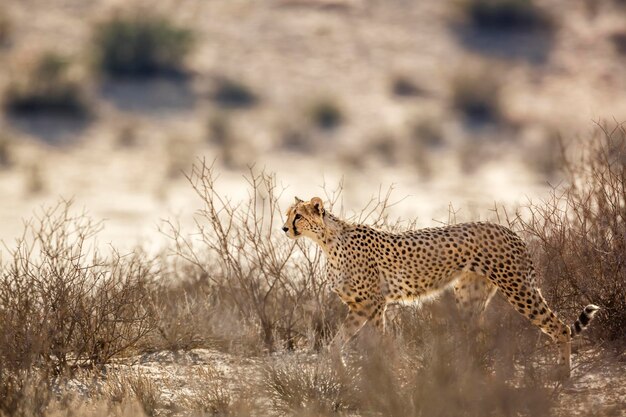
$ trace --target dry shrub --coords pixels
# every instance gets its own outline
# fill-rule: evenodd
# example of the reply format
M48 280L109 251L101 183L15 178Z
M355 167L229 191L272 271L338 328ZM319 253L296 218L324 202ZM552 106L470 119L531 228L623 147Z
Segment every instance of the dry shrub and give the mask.
M228 111L220 111L210 115L207 125L207 135L208 141L216 146L219 153L219 158L226 167L231 168L237 167L240 163L241 157L238 151L240 141L234 128L232 118Z
M24 167L24 191L28 194L36 194L41 193L47 188L47 184L42 171L41 161L34 161Z
M532 242L532 247L537 268L543 278L542 288L551 306L568 317L575 318L580 312L581 306L591 303L599 305L602 309L590 330L594 339L624 342L626 321L626 131L621 124L612 129L601 128L595 137L582 144L578 156L565 155L565 182L554 190L544 202L530 205L520 212L519 225Z
M212 289L203 273L192 266L176 266L165 276L152 294L151 309L156 321L156 338L151 338L149 345L151 349L164 349L172 351L187 350L203 347L219 347L227 350L230 341L239 337L244 338L240 333L233 333L232 328L236 325L231 321L228 329L221 330L220 325L225 323L219 321L230 312L226 306L222 305L212 292Z
M0 363L7 369L27 369L35 365L49 372L56 373L84 366L98 366L106 363L113 357L132 350L153 329L153 321L147 307L148 287L156 271L154 263L139 253L123 256L115 252L109 256L103 256L98 250L94 238L101 226L84 214L72 215L70 202L61 202L54 207L44 209L34 221L26 224L24 234L17 241L14 249L7 248L8 256L2 260L0 272Z
M355 389L358 382L352 368L335 365L325 357L320 357L316 363L306 363L296 356L271 362L264 368L261 381L263 393L271 400L274 409L283 415L299 415L312 416L329 415L333 413L351 411L356 409L358 400Z
M66 390L61 387L53 385L49 379L37 373L28 371L7 374L0 374L0 417L69 417L76 416L99 417L141 417L146 415L140 403L133 396L119 403L112 401L104 393L94 390L88 398Z
M417 309L407 307L401 310L392 327L396 334L383 340L366 331L359 335L351 348L354 352L347 357L345 366L322 357L311 364L297 357L274 362L266 368L262 376L263 389L271 400L274 411L280 415L312 415L319 416L342 415L428 416L550 416L555 394L559 392L559 383L550 382L545 373L536 372L537 350L525 351L510 334L520 328L515 325L506 337L484 335L485 341L470 335L454 322L452 312L444 313L441 307ZM507 359L511 361L511 372L499 371L497 364L498 357L508 351L515 352L515 356ZM429 318L434 320L415 322Z
M89 372L82 375L86 383L82 394L65 385L69 380L62 378L51 378L40 372L30 370L3 373L0 369L0 417L41 417L86 416L93 417L118 416L123 417L154 416L159 408L163 408L159 402L160 392L150 379L138 373L122 374L111 372L105 381L101 380L102 375Z
M202 329L169 328L165 333L184 335L203 333L199 340L211 340L239 345L246 344L251 351L308 348L318 349L325 345L335 333L339 323L345 314L345 308L327 286L321 251L304 240L293 241L284 236L282 211L278 204L282 191L277 188L275 176L251 171L247 177L249 192L247 200L235 204L226 196L220 195L213 166L201 160L187 177L203 204L196 217L196 233L190 237L184 234L175 222L167 222L163 232L172 240L179 278L172 280L183 286L176 290L179 301L195 294L203 294L206 305L196 303L201 315L208 319ZM355 221L372 221L379 226L393 228L385 217L390 206L390 193L379 195L354 217ZM193 322L193 317L184 312L171 312L166 306L160 316L182 317L176 321L183 323L186 316ZM338 200L340 189L328 197L331 206Z
M210 294L207 300L216 306L210 310L222 315L217 320L235 321L232 332L241 334L241 329L252 329L260 338L263 348L270 351L280 348L292 349L308 342L319 347L333 333L338 321L335 309L328 313L329 295L321 269L321 252L316 249L309 249L301 242L293 242L283 236L281 214L278 202L280 194L273 176L251 172L247 178L250 192L248 200L240 204L235 204L217 192L214 168L203 161L193 167L188 179L204 205L196 217L197 228L196 241L184 235L175 223L169 221L165 233L173 240L175 256L193 266L201 273Z

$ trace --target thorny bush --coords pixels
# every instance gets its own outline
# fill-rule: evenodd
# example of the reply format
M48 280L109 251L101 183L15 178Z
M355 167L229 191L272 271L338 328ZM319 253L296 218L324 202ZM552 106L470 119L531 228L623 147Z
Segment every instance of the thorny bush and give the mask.
M0 372L36 367L52 374L87 366L99 366L106 363L113 357L134 348L152 329L154 324L148 308L148 286L157 272L155 263L141 253L123 256L116 252L109 256L104 256L98 251L94 237L101 225L94 222L85 214L72 215L71 202L62 202L54 207L46 209L32 222L26 224L24 233L0 264Z
M245 202L236 205L218 193L214 168L203 160L193 167L188 179L197 195L201 198L204 207L197 212L196 222L197 234L190 237L185 236L177 224L169 221L165 232L174 242L175 255L198 268L215 299L238 317L239 325L256 328L265 350L272 351L279 347L291 349L307 341L310 335L313 343L319 345L336 326L336 318L330 319L326 316L329 302L321 269L320 252L276 235L280 232L281 212L278 202L280 195L274 176L251 172L247 178L249 185L249 196Z
M577 154L564 152L564 184L553 189L548 199L540 203L532 203L520 211L518 218L523 233L529 237L539 275L543 277L542 289L552 307L570 317L575 317L582 306L593 302L603 308L587 334L596 339L626 343L626 227L626 131L622 124L611 129L600 127L596 135L577 149Z

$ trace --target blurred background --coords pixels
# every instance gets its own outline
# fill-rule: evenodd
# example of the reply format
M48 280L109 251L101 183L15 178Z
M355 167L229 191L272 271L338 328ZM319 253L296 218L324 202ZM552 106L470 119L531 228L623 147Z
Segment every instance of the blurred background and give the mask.
M69 197L96 219L106 219L106 227L100 238L120 249L158 240L158 219L175 216L187 223L200 204L184 175L200 157L214 162L220 174L219 185L234 200L247 194L247 167L276 173L286 207L296 195L306 199L343 186L343 207L358 211L373 197L393 186L399 203L392 209L400 216L417 217L420 226L447 220L450 205L462 219L487 218L496 201L510 206L546 196L551 184L558 184L560 148L576 140L593 141L598 123L626 121L626 2L622 0L462 0L437 1L383 0L196 0L164 1L2 0L0 10L0 240L11 243L36 207Z

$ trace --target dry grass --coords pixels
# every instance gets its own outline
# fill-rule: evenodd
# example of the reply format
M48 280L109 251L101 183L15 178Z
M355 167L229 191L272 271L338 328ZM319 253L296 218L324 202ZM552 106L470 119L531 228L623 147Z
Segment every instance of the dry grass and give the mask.
M414 321L400 325L397 318L395 325L398 332L384 341L367 334L360 335L353 348L357 350L349 356L345 366L323 357L310 364L298 358L287 358L269 365L263 374L263 383L277 415L323 415L446 416L450 415L469 416L499 415L506 416L551 416L551 406L559 388L544 375L533 375L534 367L524 368L523 374L512 379L511 375L499 371L489 363L504 351L512 350L516 352L516 363L524 359L530 363L537 358L537 351L523 352L508 339L488 340L482 344L448 321L420 322L420 332L413 332L415 339L404 331L416 326ZM404 319L416 319L415 311L402 313Z
M83 214L73 215L69 202L44 211L27 226L23 237L3 256L0 290L0 415L71 415L70 410L83 410L85 415L264 415L509 416L549 416L564 386L550 377L556 349L540 347L539 332L501 300L495 300L482 331L464 323L448 294L429 306L391 308L388 314L389 336L382 341L365 328L348 352L345 366L322 355L288 353L295 350L319 352L333 335L346 309L326 289L320 252L302 242L286 240L280 231L282 211L278 204L281 193L273 176L253 171L248 175L249 198L237 205L218 192L215 169L201 160L186 177L202 202L194 234L188 236L172 221L164 227L173 245L169 259L154 260L142 253L101 255L94 241L101 226ZM593 301L604 309L588 335L593 339L623 343L624 311L624 238L625 131L620 127L603 131L602 140L587 148L579 163L569 159L565 166L569 181L551 200L527 207L529 215L509 221L529 238L543 283L542 288L550 304L565 317L573 319L583 305ZM263 365L255 375L227 381L215 368L196 368L190 381L200 381L180 396L176 407L164 402L161 381L119 363L120 358L147 350L184 351L199 347L216 347L244 358L258 358ZM396 231L413 225L388 221L389 194L384 194L352 218ZM65 390L71 377L87 381L86 395ZM590 367L583 354L575 356L580 376ZM339 198L340 190L328 193L331 207Z
M192 392L184 397L182 401L182 408L186 410L190 410L197 415L222 416L232 416L246 414L244 410L252 408L248 400L234 398L233 393L226 387L222 380L222 376L214 369L210 368L201 368L195 372L193 376L196 380L202 382Z
M113 404L130 404L134 403L140 406L145 416L152 417L158 415L157 410L162 407L160 401L160 390L149 377L139 373L129 374L118 374L112 373L98 390L98 395Z
M335 413L355 411L358 403L356 387L358 383L356 375L352 369L335 364L327 358L322 357L315 363L311 364L303 363L302 358L295 357L268 364L263 371L262 383L265 393L271 401L274 410L284 415L305 415L309 416L330 415Z

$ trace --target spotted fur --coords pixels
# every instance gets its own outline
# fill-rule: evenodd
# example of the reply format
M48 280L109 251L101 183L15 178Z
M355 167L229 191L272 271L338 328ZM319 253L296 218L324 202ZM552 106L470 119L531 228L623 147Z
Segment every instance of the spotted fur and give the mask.
M535 272L525 244L516 234L507 228L493 223L479 222L393 233L343 221L326 211L320 198L316 197L307 202L298 199L289 209L283 229L293 239L304 236L313 240L322 248L327 257L327 272L332 290L349 306L349 313L332 344L341 347L356 334L367 321L371 320L381 332L385 332L385 309L390 303L423 299L436 294L449 287L453 287L459 307L478 321L493 295L499 290L513 307L552 338L559 345L564 371L569 374L570 364L571 338L583 330L599 308L593 305L587 305L574 325L569 326L562 322L548 306L537 286Z

